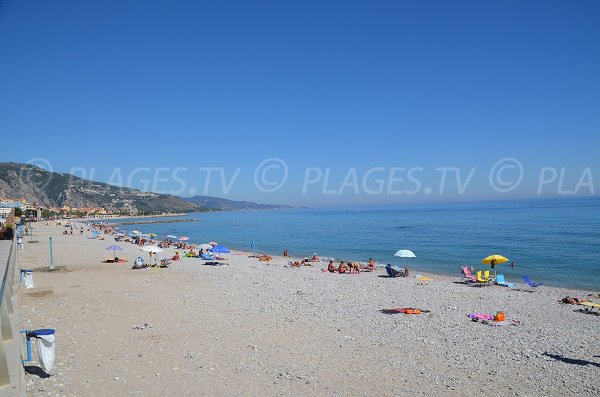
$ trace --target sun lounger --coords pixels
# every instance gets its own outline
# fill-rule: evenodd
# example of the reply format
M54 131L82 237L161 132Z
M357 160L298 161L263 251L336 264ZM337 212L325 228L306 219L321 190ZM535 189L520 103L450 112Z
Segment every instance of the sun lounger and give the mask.
M498 274L496 278L496 284L502 286L507 287L512 289L516 288L516 285L515 284L506 282L505 277L503 274Z
M525 276L522 276L523 281L529 285L529 286L533 288L543 285L544 284L538 283L534 283L528 276L524 275Z
M592 313L594 308L598 310L595 312L593 312L597 314L600 313L600 305L599 303L589 302L580 302L579 305L586 306L585 311Z
M477 284L480 285L490 285L492 284L492 280L490 278L486 278L483 273L482 271L478 271L477 274Z
M489 270L485 270L483 273L484 278L490 280L493 284L496 280L496 275L494 271L494 275L491 275Z

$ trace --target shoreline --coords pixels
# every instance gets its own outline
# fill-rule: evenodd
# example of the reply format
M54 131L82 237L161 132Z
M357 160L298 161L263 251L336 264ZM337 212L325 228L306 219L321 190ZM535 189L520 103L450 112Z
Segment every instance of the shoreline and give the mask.
M438 271L426 270L416 266L412 266L409 264L404 264L399 267L406 268L407 266L412 273L416 272L430 276L443 277L449 279L455 280L463 278L460 269L460 264L457 265L457 271L453 273ZM557 285L553 283L544 283L543 285L548 287L570 291L577 291L588 292L592 289L575 286ZM361 264L366 265L367 261L363 260L359 260L348 257L346 258L335 258L334 262L337 266L341 260L360 263ZM257 251L253 254L266 254L275 257L284 258L283 255L268 251ZM244 249L234 248L231 251L252 255L253 253ZM523 280L519 278L518 280L507 280L507 282L514 283L518 285L526 285ZM495 270L497 274L506 274L503 270L502 265L498 265ZM376 268L381 269L385 268L388 263L376 263ZM301 260L307 256L300 257L292 255L291 254L290 259ZM476 270L489 270L493 273L492 269L487 268L482 264L482 268L478 269L474 266L473 266ZM322 256L318 255L322 258L326 258L328 262L332 257L326 255ZM325 263L327 266L327 262L324 260L320 263ZM229 247L226 243L225 246Z
M181 223L198 222L202 220L198 219L169 219L167 220L157 220L141 221L119 222L114 222L115 225L141 225L149 224L172 223Z
M90 221L105 221L109 220L130 219L152 218L175 217L186 216L190 213L170 213L166 214L144 215L136 215L118 216L107 218L98 217L82 218L65 218L61 220L68 220L73 219L81 223L84 223ZM58 219L54 221L60 221Z

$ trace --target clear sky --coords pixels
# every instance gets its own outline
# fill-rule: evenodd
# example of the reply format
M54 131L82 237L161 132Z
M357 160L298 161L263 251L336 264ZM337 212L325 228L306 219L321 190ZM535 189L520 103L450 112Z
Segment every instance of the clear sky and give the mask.
M596 1L236 1L51 1L0 0L0 131L3 161L30 162L58 171L137 188L184 195L201 194L271 203L302 205L391 204L409 202L597 194L600 187L600 3Z

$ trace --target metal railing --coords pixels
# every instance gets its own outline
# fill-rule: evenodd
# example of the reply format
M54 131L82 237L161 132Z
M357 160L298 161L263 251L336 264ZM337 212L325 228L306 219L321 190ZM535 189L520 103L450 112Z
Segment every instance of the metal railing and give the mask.
M16 331L20 324L19 304L13 306L14 292L13 288L16 262L17 249L16 244L16 232L12 241L0 241L0 273L2 280L0 287L0 332L1 336L0 351L0 396L18 396L23 395L25 390L23 382L24 374L20 354L20 341Z

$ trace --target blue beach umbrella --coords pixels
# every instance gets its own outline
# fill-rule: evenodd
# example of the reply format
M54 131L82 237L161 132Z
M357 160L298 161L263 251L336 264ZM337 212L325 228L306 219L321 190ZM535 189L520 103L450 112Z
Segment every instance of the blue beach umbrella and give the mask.
M112 245L108 247L107 246L106 250L109 250L114 252L114 257L116 257L116 252L113 251L119 251L124 249L120 246L116 245Z
M230 253L230 250L227 248L223 246L218 245L214 247L210 250L210 251L214 253Z

